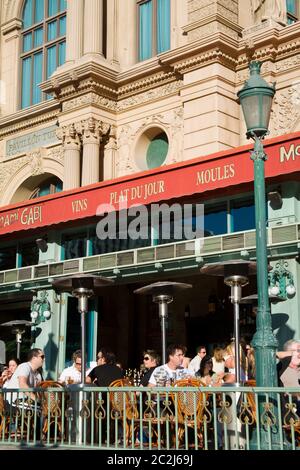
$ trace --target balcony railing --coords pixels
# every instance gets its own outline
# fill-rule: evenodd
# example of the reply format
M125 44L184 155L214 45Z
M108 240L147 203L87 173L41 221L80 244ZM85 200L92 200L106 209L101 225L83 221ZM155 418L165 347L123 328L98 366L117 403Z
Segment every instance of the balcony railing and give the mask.
M184 387L150 388L140 387L115 387L103 388L87 386L81 389L75 386L32 389L37 399L27 398L28 391L0 389L0 444L25 444L29 446L41 445L71 448L80 446L108 450L122 449L139 450L159 449L163 450L182 449L211 450L254 449L300 449L300 441L299 388L271 388L267 389L252 387L212 387L190 386Z

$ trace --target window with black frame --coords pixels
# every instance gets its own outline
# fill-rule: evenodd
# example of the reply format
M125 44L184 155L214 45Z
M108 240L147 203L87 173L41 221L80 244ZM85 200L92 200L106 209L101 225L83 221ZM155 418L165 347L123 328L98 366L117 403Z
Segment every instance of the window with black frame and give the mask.
M290 24L294 23L298 21L299 21L300 11L300 1L298 0L286 0L287 12L287 23Z

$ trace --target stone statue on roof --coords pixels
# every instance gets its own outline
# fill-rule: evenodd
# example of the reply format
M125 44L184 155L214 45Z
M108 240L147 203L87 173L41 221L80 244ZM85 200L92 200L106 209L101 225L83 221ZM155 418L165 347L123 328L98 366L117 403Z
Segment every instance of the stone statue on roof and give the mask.
M286 0L251 0L251 8L255 24L260 23L266 20L270 19L280 23L286 24Z

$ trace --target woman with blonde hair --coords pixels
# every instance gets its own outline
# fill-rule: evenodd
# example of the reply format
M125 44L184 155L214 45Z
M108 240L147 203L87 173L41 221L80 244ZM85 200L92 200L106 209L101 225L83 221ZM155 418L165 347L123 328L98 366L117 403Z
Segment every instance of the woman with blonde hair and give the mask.
M235 343L233 340L226 348L224 358L225 362L225 366L228 370L229 373L232 374L236 375L235 366ZM246 376L247 364L245 355L241 346L240 344L239 348L240 356L240 379L243 383L246 379Z
M214 348L212 360L213 362L213 371L218 374L224 374L225 367L225 363L223 355L224 355L224 352L222 348L221 347L218 347Z

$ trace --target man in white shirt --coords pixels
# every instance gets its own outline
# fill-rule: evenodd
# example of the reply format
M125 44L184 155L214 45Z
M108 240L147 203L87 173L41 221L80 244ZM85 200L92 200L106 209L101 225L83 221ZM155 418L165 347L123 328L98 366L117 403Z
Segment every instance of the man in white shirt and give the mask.
M169 386L177 380L185 378L194 375L189 370L182 367L184 356L184 347L180 345L172 344L167 348L167 352L168 362L165 364L155 368L149 380L148 387L162 386Z
M43 351L38 348L34 348L29 351L28 356L28 362L20 364L15 371L10 380L9 384L6 388L7 392L12 389L20 388L21 389L33 388L38 386L42 379L41 375L39 370L42 368L44 361L45 356ZM22 392L19 393L15 392L13 393L7 393L6 399L9 403L13 403L17 399L24 398ZM32 399L35 400L35 393L29 392L25 394Z
M205 346L201 346L198 346L196 350L197 354L190 362L188 366L188 370L194 375L197 373L200 368L201 361L202 359L206 354L206 350Z
M68 367L64 369L59 377L58 382L65 384L81 383L81 377L82 357L81 350L77 350L73 353L72 358L73 362L72 366ZM89 367L86 371L86 377L92 369L90 368Z

